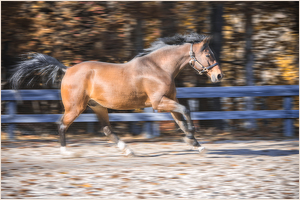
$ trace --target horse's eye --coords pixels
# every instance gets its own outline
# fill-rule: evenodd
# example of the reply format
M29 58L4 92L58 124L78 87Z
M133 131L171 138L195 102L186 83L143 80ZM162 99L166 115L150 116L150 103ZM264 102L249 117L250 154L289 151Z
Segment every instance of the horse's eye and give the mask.
M206 57L210 57L210 54L209 54L207 55L206 56Z

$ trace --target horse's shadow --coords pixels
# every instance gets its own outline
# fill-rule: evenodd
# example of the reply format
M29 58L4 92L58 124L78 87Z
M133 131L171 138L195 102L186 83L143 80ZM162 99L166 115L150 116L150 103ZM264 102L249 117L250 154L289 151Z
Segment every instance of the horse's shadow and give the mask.
M232 155L230 156L239 155L246 155L259 156L263 155L264 156L287 156L297 154L299 154L299 150L289 150L271 149L258 150L246 149L219 149L217 150L211 150L206 154L213 155L211 154L224 155Z
M237 156L241 155L248 156L270 156L274 157L283 156L288 156L292 155L299 154L299 150L290 150L270 149L259 150L245 149L218 149L216 150L207 150L206 154L205 152L204 154L208 156L216 155L223 156ZM170 156L191 155L196 155L200 153L196 150L184 150L180 151L166 151L160 152L162 151L156 152L151 152L147 154L145 153L141 153L137 155L134 156L137 157L153 157Z
M195 155L199 154L199 151L195 150L185 150L181 151L166 151L160 152L162 151L156 152L151 152L147 154L145 153L140 153L134 156L137 157L154 157L169 156L173 156L190 155Z

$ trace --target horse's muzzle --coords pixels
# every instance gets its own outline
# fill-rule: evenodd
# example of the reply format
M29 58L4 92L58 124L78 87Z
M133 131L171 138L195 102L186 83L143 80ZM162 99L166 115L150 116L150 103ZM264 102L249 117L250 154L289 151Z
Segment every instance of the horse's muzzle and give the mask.
M221 81L224 75L222 74L216 74L218 75L213 74L211 77L211 81L214 83L219 82Z
M222 74L218 74L217 76L217 80L220 81L221 81L224 75Z

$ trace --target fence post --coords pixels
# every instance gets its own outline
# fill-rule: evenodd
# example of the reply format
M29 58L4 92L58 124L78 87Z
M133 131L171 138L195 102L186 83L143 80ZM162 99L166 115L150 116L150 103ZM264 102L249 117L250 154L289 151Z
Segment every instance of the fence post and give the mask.
M87 134L95 134L94 131L94 127L95 123L93 122L87 122L87 126L86 130ZM92 109L89 107L87 109L87 113L93 113Z
M11 117L9 118L13 118L15 116L16 112L16 101L8 101L7 111L5 112ZM8 126L8 131L7 129L8 135L10 140L14 140L15 138L14 134L15 124L9 123Z
M251 111L254 110L254 97L252 96L248 96L250 97L245 97L246 103L246 109L247 111ZM257 129L257 126L256 119L246 119L245 122L245 127L248 129L255 129L253 130Z
M290 137L294 135L293 119L291 118L287 118L285 119L284 120L284 136ZM284 110L291 110L292 108L292 97L288 96L289 97L284 97Z
M146 134L146 138L152 138L160 136L159 125L157 122L145 122L144 125L143 130ZM153 108L151 107L146 107L145 109L144 107L144 112L148 113L152 113L153 112Z

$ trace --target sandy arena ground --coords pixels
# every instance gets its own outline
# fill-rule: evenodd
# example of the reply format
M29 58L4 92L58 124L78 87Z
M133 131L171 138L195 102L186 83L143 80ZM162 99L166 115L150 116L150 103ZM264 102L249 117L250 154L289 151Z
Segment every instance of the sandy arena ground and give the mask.
M201 155L196 151L189 150L188 146L180 140L168 142L131 141L128 144L135 153L137 157L129 158L122 155L118 148L104 140L96 137L80 140L68 139L69 150L78 153L80 157L64 158L59 153L59 143L54 140L42 141L28 140L11 142L2 140L2 175L1 194L3 199L17 199L21 198L30 199L40 198L47 199L81 198L110 199L142 199L146 198L155 199L175 199L179 198L188 199L235 199L240 198L299 199L299 143L297 139L285 140L250 140L242 141L230 140L210 142L203 142L208 151Z

